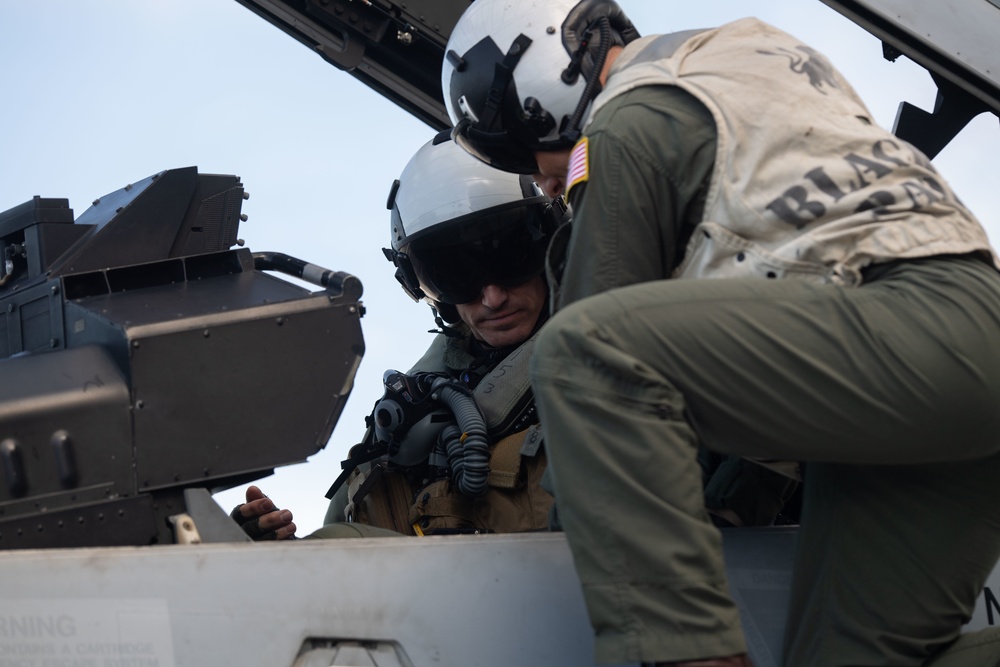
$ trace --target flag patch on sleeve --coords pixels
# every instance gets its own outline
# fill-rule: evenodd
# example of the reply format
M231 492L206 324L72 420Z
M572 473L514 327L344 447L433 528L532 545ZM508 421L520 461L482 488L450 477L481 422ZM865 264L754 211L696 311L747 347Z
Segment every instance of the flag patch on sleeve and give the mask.
M589 162L588 141L587 137L583 137L577 143L570 154L565 195L568 197L571 190L575 185L589 180Z

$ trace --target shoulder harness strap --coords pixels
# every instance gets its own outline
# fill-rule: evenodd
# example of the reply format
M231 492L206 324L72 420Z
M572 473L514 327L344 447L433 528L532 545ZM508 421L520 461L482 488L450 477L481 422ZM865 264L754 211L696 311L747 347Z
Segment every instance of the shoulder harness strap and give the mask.
M524 428L534 421L534 405L530 382L529 366L531 354L537 336L537 332L505 358L489 373L479 383L473 393L476 401L484 417L491 438L498 439Z

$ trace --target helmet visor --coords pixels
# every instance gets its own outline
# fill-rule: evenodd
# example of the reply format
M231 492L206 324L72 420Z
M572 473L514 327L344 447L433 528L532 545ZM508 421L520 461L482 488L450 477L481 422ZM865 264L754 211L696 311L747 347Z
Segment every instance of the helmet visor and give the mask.
M422 290L430 299L451 304L464 304L477 299L485 286L492 284L504 287L517 287L542 274L549 237L544 231L544 220L548 207L547 203L519 204L514 207L499 211L495 209L454 220L451 224L435 227L430 233L413 237L401 251L407 255Z

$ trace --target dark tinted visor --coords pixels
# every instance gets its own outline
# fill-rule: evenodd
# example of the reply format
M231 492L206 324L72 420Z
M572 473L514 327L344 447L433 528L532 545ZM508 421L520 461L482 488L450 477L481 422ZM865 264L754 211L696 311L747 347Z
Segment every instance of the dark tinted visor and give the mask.
M487 212L456 219L452 224L436 227L428 234L411 239L401 250L408 258L424 293L433 300L451 304L463 304L477 299L486 285L493 284L505 287L517 287L542 274L549 237L543 230L548 203L536 201L532 204L517 203L514 207L503 210L491 209Z

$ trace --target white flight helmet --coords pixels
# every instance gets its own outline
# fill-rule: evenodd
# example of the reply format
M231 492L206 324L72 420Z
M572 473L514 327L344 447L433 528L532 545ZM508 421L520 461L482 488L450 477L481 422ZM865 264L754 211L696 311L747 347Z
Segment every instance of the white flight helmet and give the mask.
M625 45L640 36L617 4L611 0L475 0L463 14L450 35L442 70L442 88L448 113L455 126L453 137L463 148L493 167L516 173L532 174L538 171L534 155L535 150L559 150L572 147L579 138L586 111L601 88L599 77L611 45Z
M486 285L518 286L543 273L545 254L551 234L561 222L566 210L560 199L554 202L544 195L530 177L514 175L491 168L462 150L445 131L417 151L392 186L387 204L391 212L391 248L383 248L384 255L397 266L396 278L414 300L426 299L447 323L455 323L460 319L454 305L476 300Z

